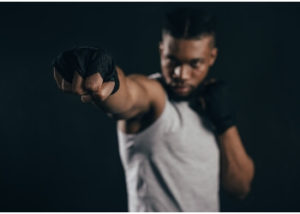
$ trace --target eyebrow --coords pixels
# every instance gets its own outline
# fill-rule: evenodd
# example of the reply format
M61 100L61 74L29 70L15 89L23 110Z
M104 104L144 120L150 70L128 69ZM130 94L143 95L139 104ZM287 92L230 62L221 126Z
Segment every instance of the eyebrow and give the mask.
M190 63L194 63L203 62L206 60L203 58L196 58L191 60L190 59Z
M194 63L203 62L204 60L204 58L195 58L190 60L189 59L188 63ZM168 58L172 60L180 62L180 60L173 55L169 55L171 54L167 55L167 59Z
M179 61L174 55L168 54L166 57L173 60L178 61Z

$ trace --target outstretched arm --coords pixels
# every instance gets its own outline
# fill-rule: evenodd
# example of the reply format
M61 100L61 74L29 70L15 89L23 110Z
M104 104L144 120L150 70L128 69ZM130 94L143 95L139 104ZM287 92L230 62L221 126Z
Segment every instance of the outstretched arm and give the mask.
M116 73L119 83L119 87L117 91L113 93L115 86L115 81L104 81L105 78L101 72L101 69L107 65L93 66L85 62L86 67L95 67L96 71L92 71L90 75L85 75L85 73L70 69L68 63L74 65L80 64L80 60L84 59L88 56L84 55L83 57L72 58L72 61L68 61L60 58L54 67L54 77L59 88L65 92L76 94L81 97L82 102L92 102L116 119L129 119L148 112L151 109L159 115L162 111L164 104L164 91L161 86L156 80L152 80L142 75L131 75L126 77L121 69L116 67ZM71 75L68 82L65 77L64 79L62 73L66 77ZM91 49L83 49L88 52ZM80 53L75 52L78 56ZM104 64L108 62L100 62ZM65 71L61 71L64 67ZM82 70L85 68L77 68Z

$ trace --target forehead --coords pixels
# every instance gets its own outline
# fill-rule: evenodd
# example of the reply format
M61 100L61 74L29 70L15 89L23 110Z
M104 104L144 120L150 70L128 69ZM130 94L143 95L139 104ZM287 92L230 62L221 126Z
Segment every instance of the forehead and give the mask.
M164 54L169 55L174 55L180 58L181 57L187 58L204 57L210 52L213 40L212 36L204 36L198 39L199 38L193 39L189 39L175 38L168 34L165 34L161 43L162 49L163 47Z

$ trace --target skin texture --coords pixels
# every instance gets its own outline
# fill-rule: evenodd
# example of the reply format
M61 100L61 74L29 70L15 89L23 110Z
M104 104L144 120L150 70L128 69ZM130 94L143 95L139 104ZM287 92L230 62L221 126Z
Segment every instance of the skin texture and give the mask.
M164 108L166 100L166 92L159 82L149 79L142 75L133 75L125 76L122 70L117 67L117 70L120 83L120 89L111 96L114 86L114 82L104 82L99 73L95 73L84 80L76 71L72 83L66 82L54 68L54 75L58 88L67 93L75 94L80 96L82 102L87 103L93 103L105 111L105 112L118 121L118 128L127 133L137 133L145 129L157 119L161 114ZM199 38L189 39L177 39L165 33L159 47L162 74L171 92L182 98L188 97L200 84L208 84L211 80L205 83L203 82L208 73L210 68L214 63L216 59L218 51L214 45L213 36L203 36ZM236 126L232 126L219 136L221 159L221 182L225 190L239 198L243 198L249 193L251 184L254 174L254 165L251 159L247 154L240 137Z

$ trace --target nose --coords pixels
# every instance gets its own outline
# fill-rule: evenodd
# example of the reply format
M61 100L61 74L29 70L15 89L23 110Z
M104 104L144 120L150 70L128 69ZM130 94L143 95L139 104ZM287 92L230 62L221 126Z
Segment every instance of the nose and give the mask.
M189 70L188 66L183 64L184 65L182 65L175 67L173 76L175 77L173 78L177 78L183 80L189 79L191 75L190 68Z

